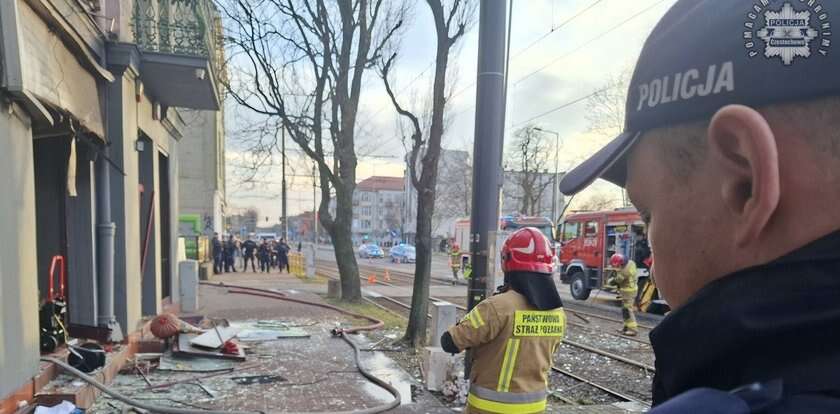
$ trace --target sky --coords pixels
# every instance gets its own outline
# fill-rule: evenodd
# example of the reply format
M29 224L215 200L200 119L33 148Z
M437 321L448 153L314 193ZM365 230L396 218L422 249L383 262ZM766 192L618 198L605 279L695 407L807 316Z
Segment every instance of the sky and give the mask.
M529 121L544 129L559 132L561 140L559 162L561 172L570 169L609 141L612 137L589 132L585 100L574 103L604 86L607 79L632 70L647 36L675 0L513 0L513 6L506 128L508 134ZM403 176L405 152L397 119L380 79L370 70L364 83L357 128L359 161L357 176L361 180L372 175ZM435 45L431 14L424 2L416 0L410 26L404 34L392 81L402 105L419 110L423 96L429 94ZM446 110L452 121L443 138L443 148L473 151L478 28L477 21L460 42L460 46L451 59L453 94ZM227 148L228 172L228 203L232 212L249 207L256 207L267 224L275 223L280 216L280 168L264 168L256 184L243 184L236 167L243 157L232 142ZM313 200L311 162L305 160L289 139L287 179L289 194L288 215L312 210ZM576 203L597 195L621 200L620 189L610 184L600 181L576 197ZM241 132L242 121L250 116L241 109L228 107L226 117L227 136Z

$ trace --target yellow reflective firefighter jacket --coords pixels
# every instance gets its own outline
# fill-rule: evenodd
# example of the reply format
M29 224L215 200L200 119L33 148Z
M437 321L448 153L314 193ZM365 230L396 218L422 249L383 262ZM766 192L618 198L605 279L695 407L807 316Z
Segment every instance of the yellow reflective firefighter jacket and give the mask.
M470 375L471 383L467 408L467 413L539 413L545 411L546 403L548 374L552 365L553 356L565 333L566 318L562 308L545 311L538 311L528 303L525 297L512 290L489 298L480 303L458 324L448 329L453 341L459 350L472 349L472 367Z
M450 267L453 269L460 269L461 267L461 255L462 257L460 250L455 249L451 249L450 252Z
M614 279L616 284L621 291L629 292L633 292L637 291L637 277L638 271L635 262L630 259L627 264L621 269L616 271L616 274Z

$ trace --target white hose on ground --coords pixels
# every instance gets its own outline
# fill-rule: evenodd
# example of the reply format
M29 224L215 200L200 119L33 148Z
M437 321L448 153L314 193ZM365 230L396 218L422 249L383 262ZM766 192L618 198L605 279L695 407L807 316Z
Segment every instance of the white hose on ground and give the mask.
M270 298L332 309L345 314L377 322L372 326L337 331L336 334L346 341L354 350L354 361L359 372L367 379L388 391L395 398L390 402L369 408L357 410L310 413L302 412L289 414L377 414L397 407L401 401L401 395L395 387L372 374L361 365L361 351L357 344L349 338L346 334L365 329L375 329L382 326L382 322L376 319L346 311L329 305L283 297L277 292L261 289L247 288L251 295ZM183 409L151 405L132 399L114 391L94 378L80 371L61 360L51 357L40 357L42 361L53 363L102 391L104 393L128 405L156 413L167 414L265 414L261 412L222 411L191 409ZM217 287L233 287L231 286L210 284ZM235 287L241 289L246 288L241 286Z

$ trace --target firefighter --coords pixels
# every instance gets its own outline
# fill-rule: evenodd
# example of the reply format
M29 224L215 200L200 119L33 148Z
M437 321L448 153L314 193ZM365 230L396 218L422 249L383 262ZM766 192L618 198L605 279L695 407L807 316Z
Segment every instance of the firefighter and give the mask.
M453 278L456 282L459 277L459 272L461 269L461 254L460 249L458 244L453 244L450 250L450 266L452 270L453 274Z
M614 285L618 288L621 299L624 324L623 329L619 331L626 336L636 336L638 327L634 312L634 302L637 295L637 267L634 261L628 259L623 254L617 253L611 256L610 261L610 265L614 273L609 284Z
M466 315L463 320L442 335L441 344L445 352L456 353L472 348L472 368L470 374L470 388L467 403L467 413L533 413L544 412L546 405L548 373L552 365L553 356L565 333L565 315L552 275L553 254L548 240L538 229L528 227L518 230L508 238L502 248L501 255L505 282L497 294L481 302Z

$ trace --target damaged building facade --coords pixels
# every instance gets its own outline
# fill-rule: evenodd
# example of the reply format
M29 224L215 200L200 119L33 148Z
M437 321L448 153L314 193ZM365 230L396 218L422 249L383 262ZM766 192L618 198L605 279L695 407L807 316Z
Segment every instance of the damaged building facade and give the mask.
M223 73L218 12L209 0L2 0L0 6L0 136L3 140L0 215L2 246L0 250L0 399L33 393L42 341L39 332L39 306L49 296L51 268L66 270L67 321L70 325L110 327L115 340L133 333L144 316L153 315L177 299L178 276L179 152L185 132L184 118L176 107L213 113L220 110L219 73Z

